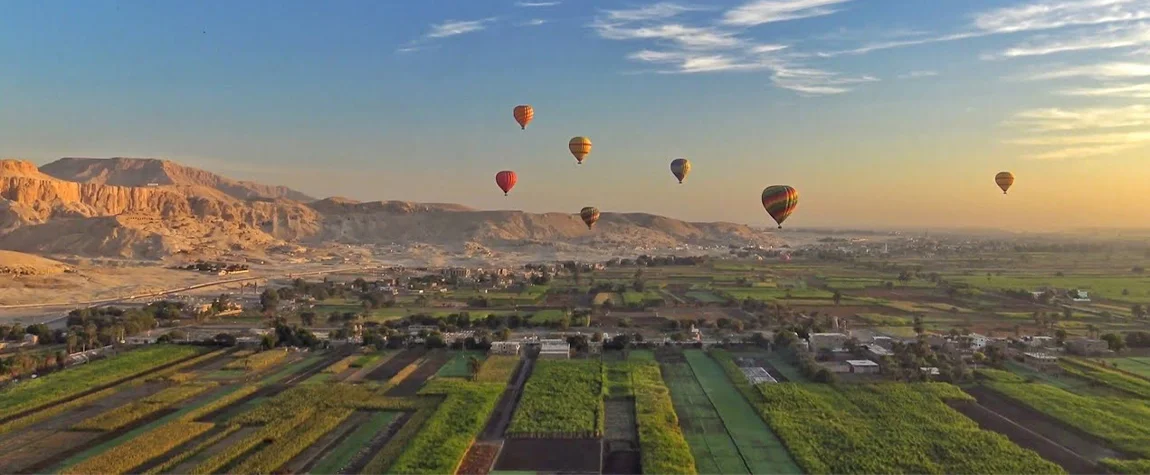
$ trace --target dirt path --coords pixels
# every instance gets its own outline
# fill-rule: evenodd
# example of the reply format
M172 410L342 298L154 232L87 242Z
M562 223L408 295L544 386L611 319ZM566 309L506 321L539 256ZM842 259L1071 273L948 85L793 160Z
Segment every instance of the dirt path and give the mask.
M515 409L522 394L522 390L534 367L535 359L531 358L521 359L509 384L491 415L486 426L478 440L483 441L496 441L501 440L510 422Z
M1089 460L1043 436L977 403L965 401L948 401L948 405L975 421L984 429L1002 434L1020 446L1034 451L1044 458L1061 466L1072 475L1104 473L1102 469Z

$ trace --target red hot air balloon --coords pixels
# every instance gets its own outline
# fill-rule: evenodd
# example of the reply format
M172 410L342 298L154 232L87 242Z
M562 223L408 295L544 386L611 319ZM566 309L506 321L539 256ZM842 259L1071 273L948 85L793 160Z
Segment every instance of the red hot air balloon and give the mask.
M496 173L495 180L500 189L507 195L510 190L514 187L517 181L517 176L515 172L506 170Z

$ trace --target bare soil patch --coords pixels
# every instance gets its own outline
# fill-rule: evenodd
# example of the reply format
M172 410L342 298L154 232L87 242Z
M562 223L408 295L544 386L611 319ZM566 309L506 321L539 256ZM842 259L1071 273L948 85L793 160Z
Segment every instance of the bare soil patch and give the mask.
M1020 446L1034 451L1044 458L1060 465L1071 474L1092 474L1104 472L1098 466L1074 452L1027 428L996 413L977 403L966 401L952 401L947 402L950 406L976 422L984 429L1002 434Z
M601 441L597 439L561 439L540 438L536 439L507 439L495 467L498 471L525 471L581 473L599 473L602 467L601 458Z
M452 356L442 351L434 351L420 366L397 385L388 391L386 395L396 397L411 396L415 396L427 380L438 372L442 366L450 360Z
M494 442L477 442L470 447L456 473L458 475L485 475L489 473L501 448L502 444Z
M425 354L428 350L421 348L404 350L370 372L364 377L368 380L377 381L387 381L408 365L414 362Z

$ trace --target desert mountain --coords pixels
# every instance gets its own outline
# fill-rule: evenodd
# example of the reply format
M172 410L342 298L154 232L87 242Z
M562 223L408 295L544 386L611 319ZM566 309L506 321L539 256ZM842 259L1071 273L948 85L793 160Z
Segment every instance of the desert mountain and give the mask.
M117 158L108 159L94 158L63 158L40 167L40 172L65 181L132 187L141 187L153 184L212 188L238 199L274 199L281 198L305 202L314 201L312 197L286 187L266 185L248 181L237 181L203 170L178 164L172 161L146 158Z
M48 275L55 274L67 271L69 267L62 263L52 260L33 255L10 251L0 250L0 275L10 274L21 275Z
M0 248L32 253L158 259L177 253L204 255L231 253L260 253L289 244L312 247L327 243L363 245L433 246L451 254L488 255L492 250L527 251L591 247L602 249L670 248L685 245L780 244L775 236L732 223L692 223L643 213L603 213L594 231L589 231L576 215L561 213L527 213L519 211L482 211L455 204L388 202L359 202L342 198L331 198L310 202L240 193L231 183L243 183L166 161L129 159L63 159L38 169L28 161L0 160ZM291 189L259 185L264 193L290 195Z

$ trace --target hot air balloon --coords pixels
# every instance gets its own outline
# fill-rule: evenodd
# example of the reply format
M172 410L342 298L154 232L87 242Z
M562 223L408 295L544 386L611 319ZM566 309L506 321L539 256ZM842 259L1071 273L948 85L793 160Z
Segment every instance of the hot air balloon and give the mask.
M580 136L572 138L569 142L569 150L576 159L579 165L581 164L585 157L591 152L592 144L589 138Z
M798 203L798 195L797 190L792 187L784 185L773 185L764 189L761 196L761 201L767 213L776 221L780 230L782 224L795 209Z
M516 122L520 125L522 130L525 130L526 126L533 120L533 108L529 105L519 105L514 108L513 113Z
M600 217L600 213L598 209L594 207L584 207L580 212L580 217L588 227L590 230Z
M681 185L683 181L689 173L691 168L690 162L684 158L679 158L672 161L670 166L672 174L677 178Z
M495 180L500 189L506 194L514 187L517 181L517 176L515 172L506 170L496 173Z
M996 184L1003 190L1003 194L1006 194L1008 189L1011 187L1014 181L1014 176L1012 173L1005 171L996 174L995 179Z

